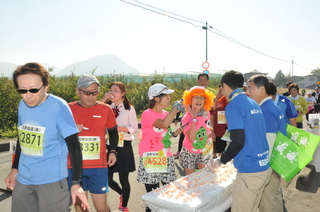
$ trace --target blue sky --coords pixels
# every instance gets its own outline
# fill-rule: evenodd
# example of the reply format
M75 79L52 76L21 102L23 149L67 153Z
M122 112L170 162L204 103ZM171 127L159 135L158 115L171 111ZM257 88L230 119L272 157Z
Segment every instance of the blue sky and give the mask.
M9 62L17 64L21 64L32 61L43 62L62 68L75 62L86 60L98 55L114 54L131 66L144 73L163 72L174 72L179 73L188 71L203 72L202 63L206 61L206 33L202 28L206 21L213 27L208 33L208 60L210 64L209 71L213 73L221 73L225 70L236 70L246 73L256 69L273 77L280 69L286 74L293 70L294 75L308 75L312 69L320 67L320 1L316 0L185 0L124 0L159 12L168 11L170 16L181 19L181 21L134 6L119 0L45 0L0 0L0 62ZM229 40L217 33L228 35ZM240 42L248 48L239 45L234 42Z

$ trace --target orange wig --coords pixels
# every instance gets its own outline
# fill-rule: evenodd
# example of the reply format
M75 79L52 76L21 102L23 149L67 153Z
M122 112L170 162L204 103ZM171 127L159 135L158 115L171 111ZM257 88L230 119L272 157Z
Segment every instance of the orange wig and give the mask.
M195 86L188 90L184 91L183 98L183 104L187 106L187 105L191 105L192 101L192 98L199 95L200 96L205 97L205 102L203 107L205 111L209 111L212 108L213 104L214 94L204 87L202 86Z

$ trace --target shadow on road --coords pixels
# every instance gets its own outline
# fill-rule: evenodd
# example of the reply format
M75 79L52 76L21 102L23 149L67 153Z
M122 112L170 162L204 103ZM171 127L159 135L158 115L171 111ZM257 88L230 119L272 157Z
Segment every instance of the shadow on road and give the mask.
M6 199L11 197L13 195L11 193L7 192L5 192L1 190L0 193L0 202Z
M175 163L176 169L179 173L179 174L181 177L185 176L185 173L183 168L179 165L179 161L177 159Z

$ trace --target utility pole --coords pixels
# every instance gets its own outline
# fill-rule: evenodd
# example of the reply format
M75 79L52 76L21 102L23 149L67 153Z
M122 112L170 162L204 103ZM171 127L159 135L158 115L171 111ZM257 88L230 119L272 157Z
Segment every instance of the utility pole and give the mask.
M291 68L289 68L289 76L290 78L292 71L291 73Z
M292 77L294 73L294 60L292 58Z
M205 61L208 62L208 41L207 40L208 40L207 36L208 38L207 34L209 33L207 33L208 27L208 24L206 20L206 26L203 26L202 29L206 30L206 59ZM209 27L212 28L210 25Z

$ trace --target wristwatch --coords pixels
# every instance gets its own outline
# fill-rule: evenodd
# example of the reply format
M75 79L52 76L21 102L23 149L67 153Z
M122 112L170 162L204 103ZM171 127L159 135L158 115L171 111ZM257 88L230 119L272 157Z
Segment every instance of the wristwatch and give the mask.
M110 153L108 154L114 153L116 157L118 153L118 152L114 150L112 150L108 152Z
M82 186L83 185L82 181L78 180L80 181L72 181L72 185L77 185Z
M196 126L198 124L198 120L195 118L190 118L190 122L196 123L195 124Z

